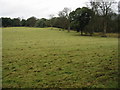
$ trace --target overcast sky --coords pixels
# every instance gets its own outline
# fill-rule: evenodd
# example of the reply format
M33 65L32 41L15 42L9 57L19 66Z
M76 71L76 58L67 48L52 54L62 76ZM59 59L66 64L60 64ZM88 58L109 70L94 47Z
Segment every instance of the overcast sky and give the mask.
M38 18L49 18L50 13L51 14L54 14L55 16L57 15L59 11L63 10L64 6L65 7L71 8L71 10L75 10L76 8L86 6L86 3L90 0L0 0L0 17L6 17L17 18L15 17L25 18L25 19L30 17L33 16L37 17Z

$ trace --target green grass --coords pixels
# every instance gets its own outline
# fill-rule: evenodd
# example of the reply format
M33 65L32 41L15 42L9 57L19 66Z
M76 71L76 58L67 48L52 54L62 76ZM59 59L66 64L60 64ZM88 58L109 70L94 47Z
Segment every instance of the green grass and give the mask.
M109 37L120 38L118 33L107 33L106 36ZM103 36L103 33L94 33L93 36Z
M3 68L3 88L37 88L51 88L55 87L64 88L86 88L84 87L93 88L117 88L118 86L117 76L118 72L118 40L117 38L113 38L107 37L108 38L96 37L82 36L78 36L78 33L74 32L60 31L56 28L52 30L49 29L51 28L37 28L17 27L13 27L9 28L3 28L3 56L2 54L3 62L2 60Z

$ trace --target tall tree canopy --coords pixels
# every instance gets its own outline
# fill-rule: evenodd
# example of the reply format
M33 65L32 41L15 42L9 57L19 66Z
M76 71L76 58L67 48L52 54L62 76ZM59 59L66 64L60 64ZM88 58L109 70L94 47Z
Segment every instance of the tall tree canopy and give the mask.
M63 10L58 13L59 19L61 23L61 27L64 29L68 29L69 31L69 23L70 25L69 20L69 14L71 10L69 8L65 7Z
M20 26L21 24L20 18L15 18L13 19L12 20L12 25L15 26Z
M26 25L30 27L34 27L37 20L35 17L31 17L27 19L26 24Z
M106 35L108 24L108 20L109 22L110 18L109 16L113 13L112 6L114 3L115 5L115 1L113 0L91 0L90 3L91 6L93 11L95 11L96 14L102 17L101 20L102 18L103 30L103 36L107 36Z
M86 7L82 7L84 8L78 8L74 11L71 12L69 16L71 24L71 26L75 27L73 28L77 30L77 32L81 31L81 35L83 35L84 29L87 24L88 24L92 17L94 13L92 10Z
M42 27L40 28L46 27L46 21L48 21L44 18L41 18L43 19L39 19L36 23L35 26L38 27Z
M12 19L10 18L2 18L2 26L4 27L8 27L12 26Z

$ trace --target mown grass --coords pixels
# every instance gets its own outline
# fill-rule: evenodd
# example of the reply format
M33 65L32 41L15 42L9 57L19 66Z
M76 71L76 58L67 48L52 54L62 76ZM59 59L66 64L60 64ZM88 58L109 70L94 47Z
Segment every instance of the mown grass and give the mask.
M13 27L11 28L3 28L3 56L2 54L3 66L3 88L58 88L86 88L84 87L93 88L117 88L118 86L118 39L116 38L106 38L98 37L80 36L75 32L59 31L56 27L52 30L49 29L51 28L37 28L17 27Z

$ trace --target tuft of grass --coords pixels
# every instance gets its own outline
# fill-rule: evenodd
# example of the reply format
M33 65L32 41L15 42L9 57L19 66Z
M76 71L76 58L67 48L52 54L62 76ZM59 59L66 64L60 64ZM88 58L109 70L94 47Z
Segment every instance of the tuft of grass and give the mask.
M72 31L68 34L67 31L59 31L59 29L55 28L42 28L17 27L11 27L9 28L3 28L3 51L2 60L3 66L2 64L3 74L2 72L3 78L3 88L56 88L54 87L61 88L117 88L118 78L118 39L116 38L111 37L105 38L101 37L79 36L76 32Z

